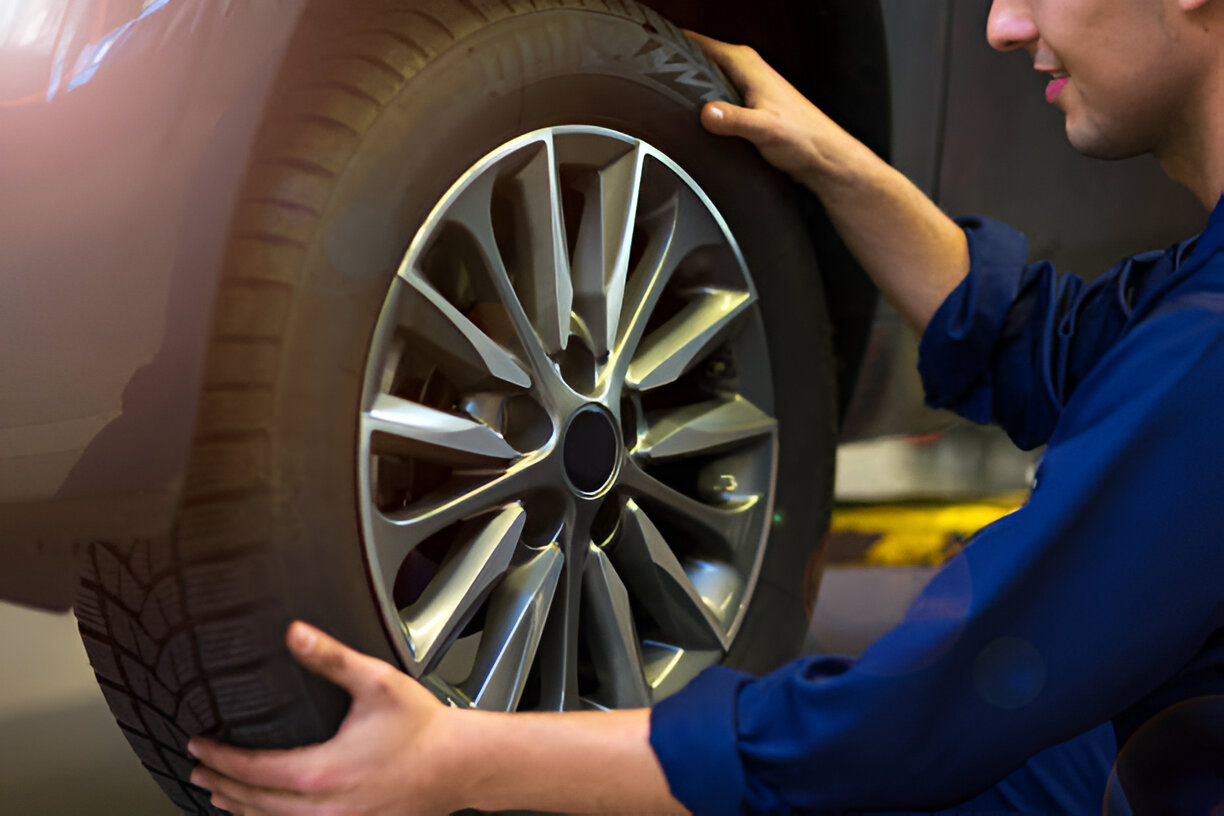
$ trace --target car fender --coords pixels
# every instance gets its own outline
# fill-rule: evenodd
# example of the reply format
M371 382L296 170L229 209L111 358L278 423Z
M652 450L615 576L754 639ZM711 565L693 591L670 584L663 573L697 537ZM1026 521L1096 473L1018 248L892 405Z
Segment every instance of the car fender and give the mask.
M20 0L0 15L0 64L7 68L0 94L0 257L5 291L0 306L0 498L0 597L50 608L67 608L77 581L71 556L83 540L152 537L169 530L186 466L216 284L231 210L272 80L306 2L299 0L258 2Z

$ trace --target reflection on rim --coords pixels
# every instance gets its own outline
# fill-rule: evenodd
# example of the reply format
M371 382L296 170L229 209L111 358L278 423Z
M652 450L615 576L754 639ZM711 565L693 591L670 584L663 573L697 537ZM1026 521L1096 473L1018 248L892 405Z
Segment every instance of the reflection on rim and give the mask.
M778 443L768 359L753 286L736 241L708 198L678 165L641 140L602 128L570 126L541 130L514 139L476 163L445 195L417 234L391 287L371 344L362 399L358 465L363 534L372 583L404 667L452 704L502 710L648 706L723 657L738 629L759 571L772 503Z

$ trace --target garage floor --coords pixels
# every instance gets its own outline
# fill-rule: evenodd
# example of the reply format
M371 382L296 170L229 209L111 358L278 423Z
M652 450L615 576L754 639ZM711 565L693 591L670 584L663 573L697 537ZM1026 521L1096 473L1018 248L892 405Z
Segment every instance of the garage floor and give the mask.
M805 646L805 653L857 655L898 620L943 559L960 545L968 533L1022 502L1034 457L1020 453L992 433L960 428L937 439L880 441L843 446L838 457L838 501L827 555L828 561ZM81 816L87 814L134 816L176 816L177 812L142 769L110 715L89 668L71 615L52 615L0 603L0 780L0 816Z
M54 615L0 603L0 647L5 652L0 671L0 816L84 816L88 814L123 816L177 816L178 812L139 764L116 725L93 678L72 615Z

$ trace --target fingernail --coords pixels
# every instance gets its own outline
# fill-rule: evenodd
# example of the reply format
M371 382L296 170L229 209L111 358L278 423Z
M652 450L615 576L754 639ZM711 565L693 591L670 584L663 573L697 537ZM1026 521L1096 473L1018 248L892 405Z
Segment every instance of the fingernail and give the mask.
M192 746L194 740L189 740L186 746L186 752L189 757L194 760L198 759L197 755Z
M724 111L718 107L711 107L709 110L709 114L711 118L717 121L722 121L725 117Z
M317 637L313 629L299 622L294 624L293 638L295 646L298 650L304 653L310 652L316 643Z

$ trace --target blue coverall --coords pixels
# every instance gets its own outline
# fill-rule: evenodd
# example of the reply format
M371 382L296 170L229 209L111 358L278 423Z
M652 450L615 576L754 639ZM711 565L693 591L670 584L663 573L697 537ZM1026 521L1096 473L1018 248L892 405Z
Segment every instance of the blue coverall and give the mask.
M1022 508L978 532L935 576L898 625L853 662L827 657L803 658L759 679L721 667L710 669L651 713L651 742L675 796L697 814L909 811L1091 813L1208 813L1224 799L1224 439L1216 414L1224 412L1224 205L1222 198L1203 233L1167 249L1129 258L1089 284L1045 263L1027 265L1024 236L989 219L964 218L972 269L934 315L921 340L919 365L928 401L978 422L996 422L1023 448L1047 444L1030 499Z

